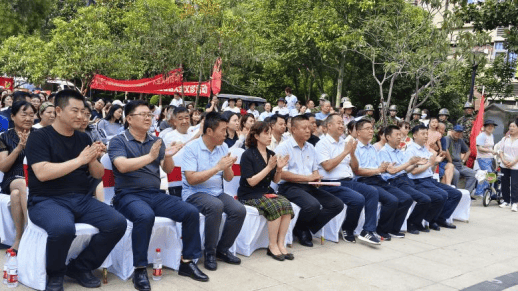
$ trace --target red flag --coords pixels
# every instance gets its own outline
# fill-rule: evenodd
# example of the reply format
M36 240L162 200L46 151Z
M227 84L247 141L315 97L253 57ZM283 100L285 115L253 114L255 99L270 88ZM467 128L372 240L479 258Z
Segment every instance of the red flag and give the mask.
M479 134L480 133L483 126L484 120L484 107L485 99L483 94L481 97L479 110L476 118L473 124L471 133L470 138L470 150L471 152L470 157L467 163L468 167L472 168L477 155L477 152L476 139Z
M218 57L214 65L211 83L211 89L213 94L218 94L221 90L221 81L222 76L221 71L221 67L222 61L220 57Z
M14 84L14 79L12 78L4 77L0 77L0 86L1 86L5 89L13 90Z

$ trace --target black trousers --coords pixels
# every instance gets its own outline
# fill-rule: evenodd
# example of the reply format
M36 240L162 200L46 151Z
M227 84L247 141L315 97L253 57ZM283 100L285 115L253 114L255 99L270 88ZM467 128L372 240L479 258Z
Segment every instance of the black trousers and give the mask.
M111 207L95 199L91 195L79 194L69 194L55 197L30 197L28 203L28 213L32 222L46 231L48 235L46 249L46 269L49 277L64 276L67 268L65 264L69 249L75 237L75 223L86 223L98 228L99 233L92 237L87 247L81 252L77 258L70 262L69 268L79 271L89 271L99 268L113 248L123 236L126 230L127 224L124 216Z
M279 186L279 193L301 208L295 229L302 231L310 230L313 234L317 232L326 224L343 210L344 204L340 199L325 191L316 187L310 185L287 182Z

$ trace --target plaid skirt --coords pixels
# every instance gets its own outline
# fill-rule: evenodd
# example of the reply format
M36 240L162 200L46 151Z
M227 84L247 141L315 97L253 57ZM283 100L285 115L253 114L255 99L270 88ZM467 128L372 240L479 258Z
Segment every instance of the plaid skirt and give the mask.
M269 222L275 220L283 215L291 215L291 219L295 216L290 202L284 197L278 194L276 198L268 198L264 196L258 199L240 200L243 204L251 206L257 208L259 214L264 216Z

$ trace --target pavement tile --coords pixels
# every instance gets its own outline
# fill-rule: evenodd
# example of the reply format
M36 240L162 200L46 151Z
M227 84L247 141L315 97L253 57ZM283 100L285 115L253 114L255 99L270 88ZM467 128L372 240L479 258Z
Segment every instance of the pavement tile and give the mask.
M369 285L384 290L413 290L435 283L431 281L418 276L416 276L404 273L392 268L383 266L383 264L371 264L371 265L359 267L339 272L345 275L361 282L365 286Z
M411 274L422 278L426 278L434 282L439 282L446 279L461 275L462 271L456 266L448 265L446 262L442 263L435 262L429 259L423 258L416 256L413 255L386 261L380 264L388 268L393 268L408 274Z

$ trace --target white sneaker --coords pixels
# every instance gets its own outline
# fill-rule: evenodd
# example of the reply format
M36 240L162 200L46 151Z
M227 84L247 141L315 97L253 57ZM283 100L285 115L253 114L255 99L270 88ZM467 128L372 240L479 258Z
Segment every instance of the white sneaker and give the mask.
M508 206L510 205L506 202L502 202L499 206L499 207L504 208L510 207Z
M513 203L512 206L511 210L514 212L518 212L518 204L517 203Z

